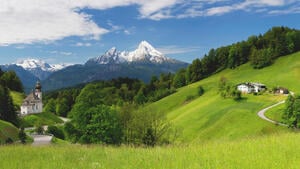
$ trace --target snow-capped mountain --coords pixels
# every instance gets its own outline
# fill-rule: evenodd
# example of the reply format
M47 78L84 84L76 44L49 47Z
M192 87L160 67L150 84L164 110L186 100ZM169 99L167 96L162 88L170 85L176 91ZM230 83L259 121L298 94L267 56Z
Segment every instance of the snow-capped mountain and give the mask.
M52 64L54 65L49 64L42 60L32 59L26 59L17 62L16 65L22 67L27 70L30 70L39 69L43 71L47 71L52 72L63 69L64 68L69 65L65 64Z
M123 56L122 58L122 53L118 52L116 48L114 47L113 47L104 54L98 57L97 57L90 59L85 63L88 64L93 64L97 63L98 64L117 64L126 62L126 60Z
M137 49L133 51L128 53L129 54L124 56L128 62L148 61L149 61L152 63L162 63L168 61L172 60L171 59L165 56L160 52L158 51L151 45L147 42L146 41L142 41L139 45Z
M114 47L109 50L104 54L98 57L94 58L91 59L86 62L86 64L118 64L123 63L140 62L147 63L162 64L168 62L168 63L173 62L180 62L173 59L167 57L153 47L152 45L145 41L143 41L137 46L139 47L135 50L130 52L126 51L120 52Z
M24 76L24 74L31 74L34 80L38 79L43 80L47 78L48 76L57 71L63 69L68 66L70 66L70 64L49 64L42 60L32 59L24 59L26 60L21 60L11 64L1 65L1 68L4 70L12 70L16 72L19 76ZM22 80L22 81L25 87L27 85L26 81ZM22 77L21 77L21 79L24 78Z

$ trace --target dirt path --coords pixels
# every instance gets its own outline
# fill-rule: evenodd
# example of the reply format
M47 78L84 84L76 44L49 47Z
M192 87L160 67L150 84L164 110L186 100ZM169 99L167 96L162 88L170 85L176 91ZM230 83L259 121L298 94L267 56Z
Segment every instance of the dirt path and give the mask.
M279 105L285 103L285 101L280 101L282 102L279 102L275 104L261 110L257 113L258 116L263 119L269 122L279 125L283 126L287 126L288 125L275 121L270 119L265 116L265 112L270 109Z

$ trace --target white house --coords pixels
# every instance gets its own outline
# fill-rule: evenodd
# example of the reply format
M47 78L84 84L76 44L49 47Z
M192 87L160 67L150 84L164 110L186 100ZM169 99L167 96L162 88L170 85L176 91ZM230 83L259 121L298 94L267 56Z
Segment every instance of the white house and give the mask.
M35 85L35 90L34 90L24 99L22 104L21 107L21 115L25 115L29 114L40 113L43 111L42 94L41 87L42 89L40 82L37 82L36 87Z
M266 88L267 90L266 85L259 83L249 83L254 86L254 92L257 92L255 93L262 91L266 90Z
M258 83L253 83L245 82L247 83L242 83L237 85L237 90L241 91L243 93L250 93L254 92L256 93L261 91L266 90L266 86L264 84Z
M247 83L242 83L238 85L237 86L237 90L241 91L243 93L252 93L254 91L254 87L251 85Z

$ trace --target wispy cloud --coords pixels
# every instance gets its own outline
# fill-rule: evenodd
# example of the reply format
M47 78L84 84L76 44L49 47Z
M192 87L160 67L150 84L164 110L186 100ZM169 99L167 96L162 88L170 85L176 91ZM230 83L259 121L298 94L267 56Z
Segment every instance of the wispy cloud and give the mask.
M77 43L73 46L84 47L88 47L92 45L93 44L86 42L88 43L77 42L79 43Z
M197 47L182 47L174 45L169 45L171 46L165 46L159 47L156 49L166 55L171 54L175 54L188 53L197 51L201 48Z
M73 54L72 52L60 51L49 51L48 53L62 55L69 56Z

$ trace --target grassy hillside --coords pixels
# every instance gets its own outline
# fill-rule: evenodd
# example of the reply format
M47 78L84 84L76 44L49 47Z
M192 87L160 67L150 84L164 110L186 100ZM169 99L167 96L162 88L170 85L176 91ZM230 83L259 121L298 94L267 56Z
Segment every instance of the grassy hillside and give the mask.
M273 135L256 139L246 139L235 141L214 141L209 143L162 147L150 148L119 147L87 146L74 145L54 146L43 147L21 146L9 146L1 147L0 152L1 163L0 168L8 168L12 169L17 168L43 168L47 169L58 168L95 168L100 169L104 168L117 169L142 168L150 168L155 169L159 168L168 169L180 168L191 169L199 168L204 169L217 169L215 168L234 169L240 168L243 169L295 169L299 168L300 158L300 149L299 145L300 135L292 133L291 134ZM18 158L18 162L14 161Z
M22 103L24 98L25 98L25 95L22 93L17 92L13 91L10 91L10 94L13 100L14 104L15 105L19 107L20 107Z
M283 113L285 110L285 106L286 106L285 104L281 104L281 105L275 107L269 110L265 113L265 116L273 120L280 122L284 122L284 120L282 118Z
M60 118L55 115L51 113L45 113L45 112L43 113L28 115L22 118L22 122L24 127L32 127L38 124L41 125L53 125L59 123L63 123L63 122Z
M266 94L258 96L248 95L243 95L244 99L238 102L228 99L222 99L217 92L219 79L223 76L227 78L232 84L237 84L243 82L260 82L266 84L269 89L275 86L280 86L285 87L297 93L300 92L300 53L296 53L291 55L280 58L271 66L260 70L254 70L249 64L245 64L233 70L228 69L198 82L182 88L176 93L157 102L147 106L147 108L167 113L167 117L174 122L174 125L182 129L182 135L180 139L186 141L194 141L196 142L214 139L234 139L244 137L250 137L270 133L286 131L286 128L274 125L259 118L256 114L259 110L263 108L285 99L285 96L277 96L270 94ZM185 101L188 96L197 94L197 88L199 85L203 86L206 94L188 103Z
M18 138L18 129L13 125L11 123L0 120L0 144L6 143L4 142L9 138L11 138L13 140L17 140Z

